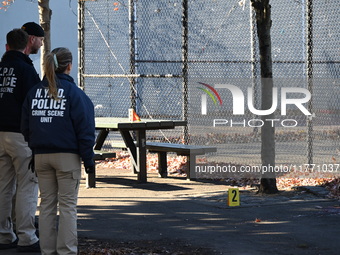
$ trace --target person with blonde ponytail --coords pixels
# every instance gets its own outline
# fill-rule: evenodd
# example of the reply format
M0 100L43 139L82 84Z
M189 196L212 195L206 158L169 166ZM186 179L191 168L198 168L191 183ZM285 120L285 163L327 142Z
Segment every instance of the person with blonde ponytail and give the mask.
M35 168L38 178L41 199L39 219L40 246L42 254L77 254L77 201L81 172L81 160L83 161L86 173L94 172L93 148L95 141L94 106L89 98L75 83L73 79L69 74L72 68L72 53L66 48L56 48L46 55L43 66L45 75L44 79L29 91L23 104L21 130L34 154ZM57 226L57 207L59 203L59 222Z

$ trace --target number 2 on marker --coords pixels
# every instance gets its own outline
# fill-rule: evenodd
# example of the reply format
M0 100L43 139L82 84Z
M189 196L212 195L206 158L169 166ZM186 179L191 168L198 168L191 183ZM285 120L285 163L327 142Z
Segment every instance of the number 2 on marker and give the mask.
M240 205L240 201L239 190L238 188L231 188L229 189L228 190L228 205L231 206L238 206Z

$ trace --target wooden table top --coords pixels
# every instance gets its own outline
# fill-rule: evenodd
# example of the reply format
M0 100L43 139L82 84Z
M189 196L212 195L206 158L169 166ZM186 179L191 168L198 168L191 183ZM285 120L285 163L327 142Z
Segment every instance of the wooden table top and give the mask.
M95 123L96 129L116 129L114 130L123 129L169 129L173 128L177 126L186 126L188 122L181 120L163 120L147 119L143 119L140 121L131 121L130 122L128 118L106 117L99 117L95 118Z

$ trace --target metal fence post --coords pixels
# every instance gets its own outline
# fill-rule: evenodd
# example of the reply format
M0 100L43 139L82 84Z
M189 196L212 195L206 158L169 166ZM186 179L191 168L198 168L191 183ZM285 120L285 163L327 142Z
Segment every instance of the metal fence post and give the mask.
M78 1L78 86L79 86L84 89L84 76L83 78L85 61L84 58L84 10L84 1Z
M135 74L135 67L136 63L135 59L136 55L135 54L135 19L134 0L129 0L129 9L128 7L129 15L129 40L130 60L130 74ZM137 94L136 87L136 82L134 77L129 77L129 81L131 90L131 103L130 107L136 110L136 98Z
M307 39L306 40L306 66L307 70L306 71L306 75L307 87L311 94L313 94L313 0L307 0L306 3L306 32ZM308 164L313 164L313 123L312 116L307 117L307 160ZM308 108L309 112L313 114L313 102L312 97L308 104Z
M182 3L182 72L183 78L182 82L183 86L183 106L182 119L186 121L188 121L188 2L187 0L183 0ZM188 145L188 125L186 125L183 129L183 142Z

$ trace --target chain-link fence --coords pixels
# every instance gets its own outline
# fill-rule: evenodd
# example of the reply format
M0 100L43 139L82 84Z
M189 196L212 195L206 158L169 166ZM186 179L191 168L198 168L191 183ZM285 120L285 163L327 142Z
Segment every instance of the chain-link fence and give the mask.
M79 5L79 64L79 81L94 103L97 116L128 117L128 108L134 107L142 119L183 119L188 121L188 127L159 132L150 132L147 138L175 142L184 140L190 144L213 145L218 147L218 153L208 156L210 161L252 165L261 163L260 117L249 110L247 104L250 96L253 107L260 110L261 90L258 44L254 13L248 0L120 0L100 0L92 1L80 0ZM338 98L340 70L340 8L337 0L320 1L302 0L272 0L272 51L274 86L278 88L278 103L275 123L276 135L276 164L303 164L307 163L332 164L338 160L339 123L340 105ZM313 115L307 117L297 106L287 105L287 115L280 114L282 88L307 88L313 96L303 107ZM232 110L234 99L228 89L219 89L218 84L232 84L240 88L245 96L245 115L234 115ZM291 98L301 98L301 94L288 93ZM206 114L202 114L203 107L205 101ZM247 89L253 92L247 95Z

